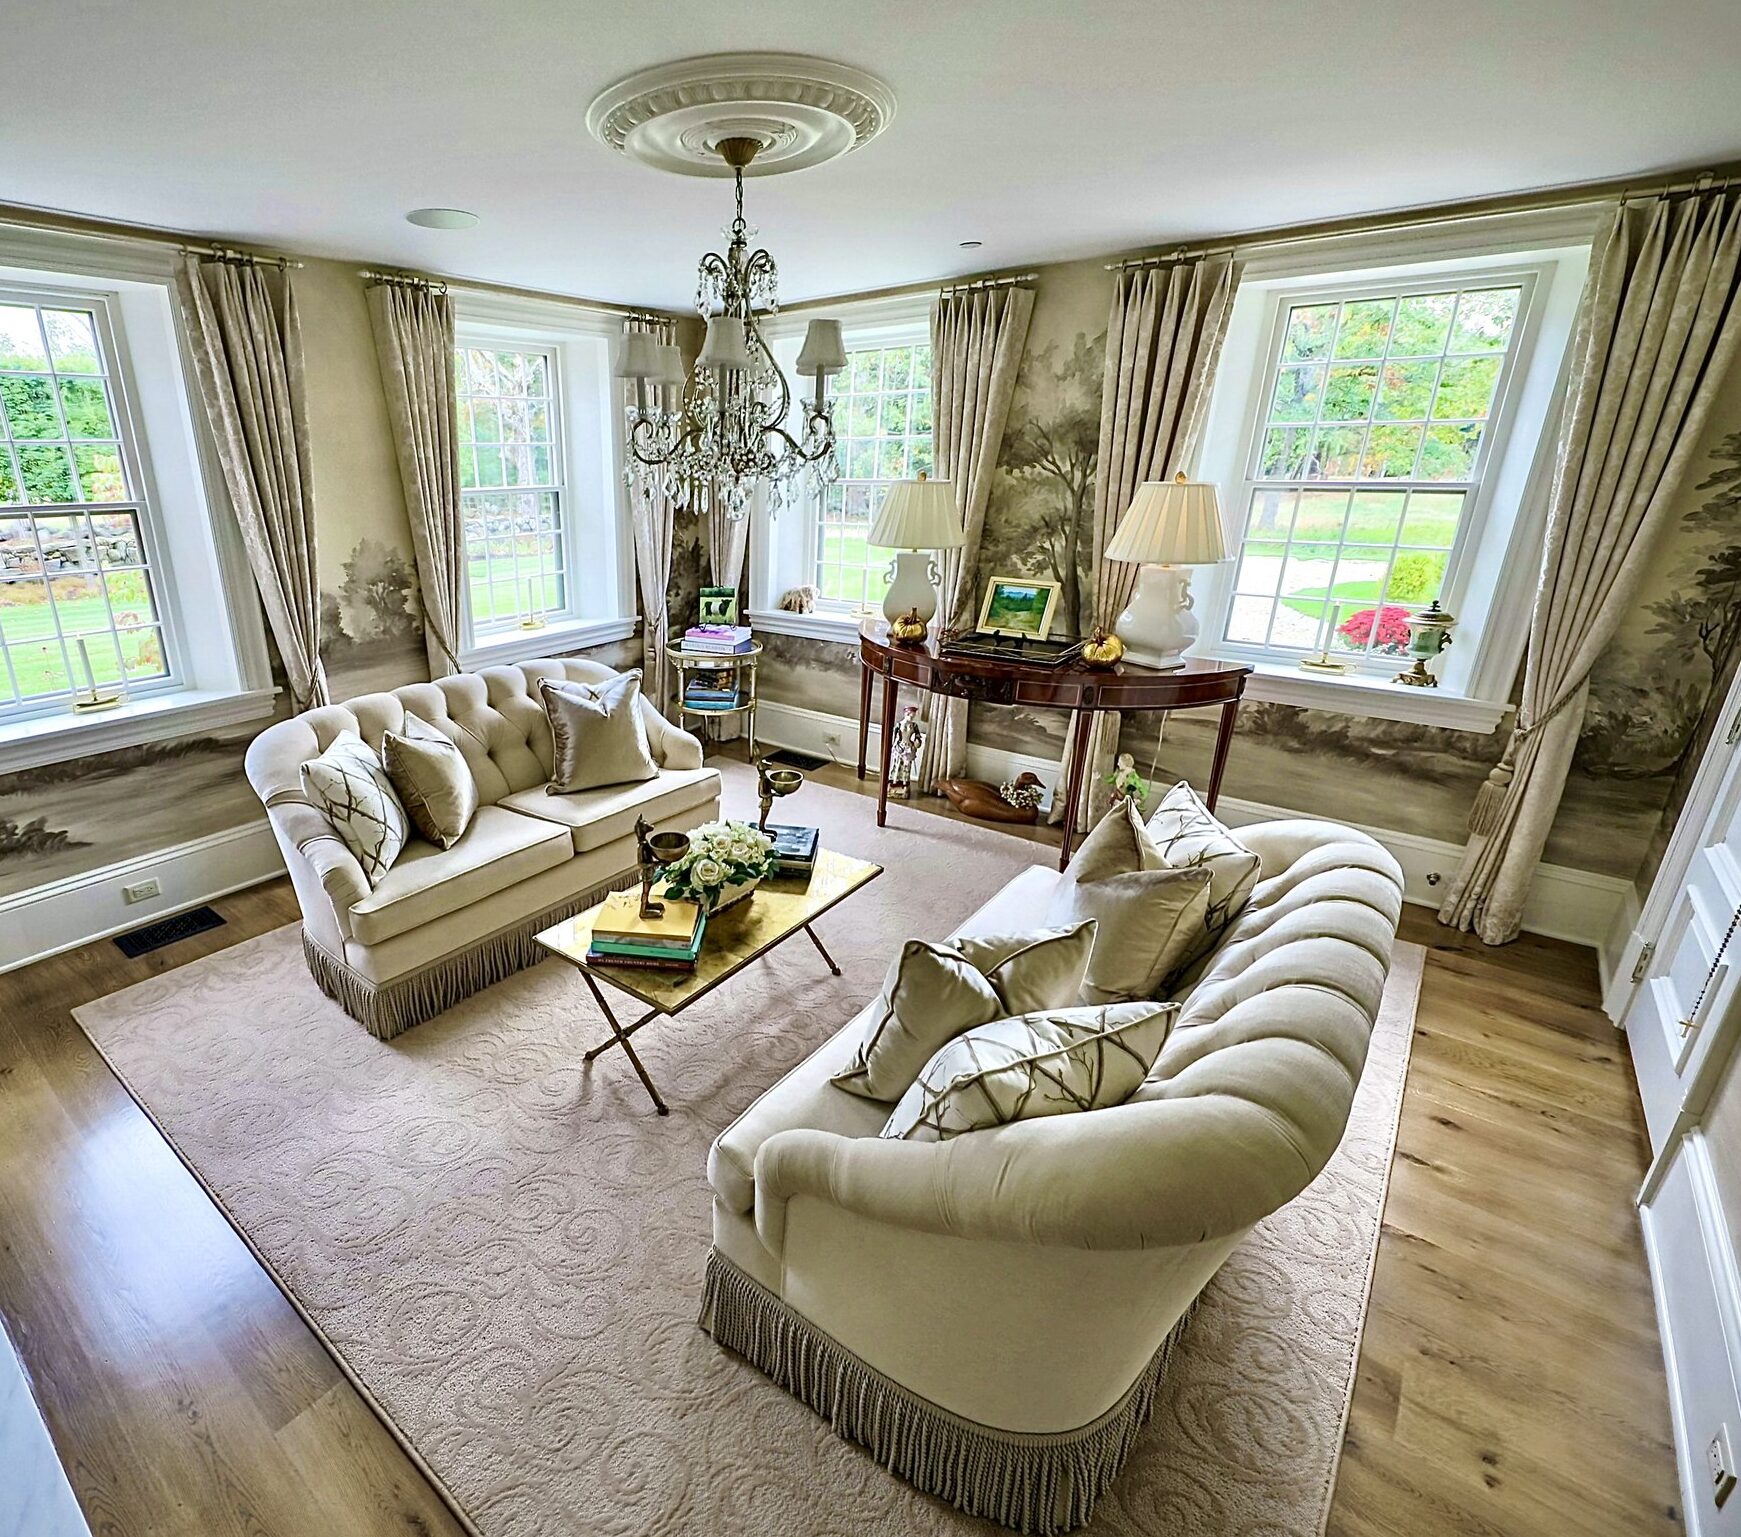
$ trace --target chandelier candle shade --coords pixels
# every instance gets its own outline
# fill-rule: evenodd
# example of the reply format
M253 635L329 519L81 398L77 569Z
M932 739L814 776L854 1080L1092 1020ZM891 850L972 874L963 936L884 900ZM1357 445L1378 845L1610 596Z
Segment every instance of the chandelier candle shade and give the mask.
M896 482L888 489L868 538L869 545L897 550L890 585L883 604L884 615L892 626L906 619L917 620L923 640L923 629L937 613L940 572L927 552L964 546L966 540L952 482L930 479L922 472L916 480Z
M1181 471L1172 481L1142 483L1105 552L1106 559L1136 564L1140 567L1130 604L1117 619L1113 632L1126 644L1125 660L1156 669L1174 669L1183 666L1183 654L1198 637L1199 625L1193 610L1187 566L1218 563L1226 558L1218 496L1214 484L1189 481Z

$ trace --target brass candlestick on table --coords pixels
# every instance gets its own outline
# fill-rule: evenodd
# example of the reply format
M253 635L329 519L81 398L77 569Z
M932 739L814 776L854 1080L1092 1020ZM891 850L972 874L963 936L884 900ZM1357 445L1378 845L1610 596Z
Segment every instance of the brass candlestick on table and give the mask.
M679 832L656 833L644 816L638 818L635 827L640 871L640 916L647 920L664 915L664 903L652 901L651 888L661 868L681 858L689 851L690 841L687 835Z

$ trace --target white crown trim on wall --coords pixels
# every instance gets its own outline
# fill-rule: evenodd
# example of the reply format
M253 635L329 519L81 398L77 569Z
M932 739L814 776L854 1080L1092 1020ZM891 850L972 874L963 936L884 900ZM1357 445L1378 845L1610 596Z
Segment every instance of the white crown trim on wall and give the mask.
M728 177L733 173L714 151L722 137L758 138L764 146L744 175L775 175L820 164L861 147L886 129L896 110L893 91L877 77L841 64L794 53L736 53L693 58L637 72L600 93L587 110L587 128L601 143L655 168L686 175Z

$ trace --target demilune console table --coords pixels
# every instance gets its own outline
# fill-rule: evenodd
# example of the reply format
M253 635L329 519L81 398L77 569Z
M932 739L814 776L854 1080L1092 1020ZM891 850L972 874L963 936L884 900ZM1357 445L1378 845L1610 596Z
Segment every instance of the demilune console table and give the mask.
M1071 855L1094 715L1097 711L1162 711L1219 706L1221 711L1206 799L1214 810L1245 684L1252 668L1243 664L1189 656L1181 668L1161 671L1123 662L1110 669L1094 669L1078 661L1055 667L941 654L933 637L920 646L898 645L888 639L886 620L868 618L860 625L861 701L857 772L865 779L873 680L882 677L881 752L877 823L885 826L890 755L902 683L931 693L986 703L1071 711L1071 759L1059 868L1064 868Z

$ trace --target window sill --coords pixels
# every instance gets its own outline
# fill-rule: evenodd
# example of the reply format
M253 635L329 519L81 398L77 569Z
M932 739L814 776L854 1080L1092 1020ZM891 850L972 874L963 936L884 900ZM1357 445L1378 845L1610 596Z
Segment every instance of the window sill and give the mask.
M578 650L631 637L638 631L639 618L631 616L621 618L558 622L530 630L517 629L478 640L462 651L459 660L463 670L474 671L480 668L566 655Z
M1474 698L1439 689L1418 688L1367 675L1315 676L1281 663L1261 661L1250 664L1254 670L1244 693L1247 699L1486 734L1494 732L1513 707L1508 703Z
M273 715L277 689L228 692L186 690L146 697L97 714L56 714L0 723L0 774L97 755L151 741L200 734Z
M753 630L844 644L857 645L862 616L845 613L798 613L781 610L770 611L750 611L748 618Z

